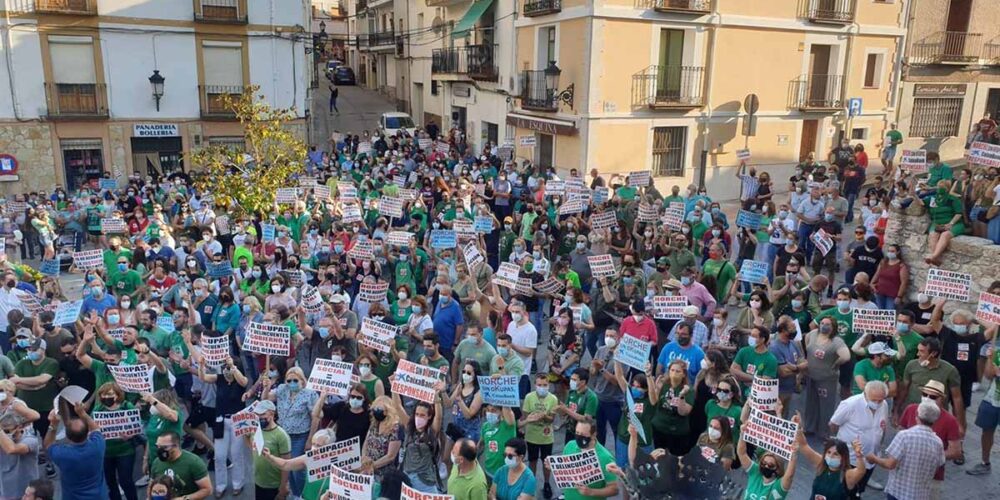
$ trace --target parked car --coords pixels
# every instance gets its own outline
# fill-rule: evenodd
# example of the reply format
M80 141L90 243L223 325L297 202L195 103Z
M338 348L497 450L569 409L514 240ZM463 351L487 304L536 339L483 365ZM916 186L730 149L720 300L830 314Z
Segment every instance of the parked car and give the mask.
M352 69L346 66L339 66L334 70L333 77L333 83L337 85L356 85L356 80L355 75Z
M409 114L400 112L386 112L381 115L378 122L377 127L380 130L387 136L392 136L401 130L411 135L415 134L416 126Z
M334 73L337 68L343 65L343 62L336 60L329 60L326 64L325 71L328 76Z

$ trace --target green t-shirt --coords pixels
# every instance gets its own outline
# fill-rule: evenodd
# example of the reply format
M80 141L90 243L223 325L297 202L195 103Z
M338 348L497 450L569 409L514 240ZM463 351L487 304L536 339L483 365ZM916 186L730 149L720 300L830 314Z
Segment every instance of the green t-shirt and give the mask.
M534 444L551 444L554 442L552 417L554 414L554 410L558 403L558 398L554 395L550 393L542 400L540 400L536 391L532 391L525 398L522 405L522 410L525 416L538 412L543 412L549 414L549 418L529 423L525 427L525 439L527 443Z
M778 365L776 357L769 351L762 353L758 353L754 347L747 346L740 349L734 359L734 362L746 373L753 376L764 376L773 378L777 378L778 374ZM744 396L748 396L750 389L750 384L744 384Z
M613 454L599 443L595 443L595 448L598 460L603 473L603 478L599 480L586 485L588 488L597 489L603 488L610 484L617 482L618 478L615 474L608 470L608 466L615 462ZM564 500L604 500L604 497L588 496L584 496L575 488L568 488L563 490ZM572 455L582 452L575 440L566 444L563 450L562 456Z
M238 268L239 264L239 259L244 257L247 261L248 267L251 268L254 266L254 260L252 252L250 249L242 245L239 245L234 250L233 257L231 265L235 268Z
M45 374L51 375L51 379L41 388L35 390L17 389L16 396L24 401L28 407L39 412L43 418L47 418L47 413L53 409L53 401L59 390L56 382L56 378L59 372L59 363L53 358L45 357L39 364L35 364L28 358L21 359L15 366L15 375L22 378L33 377Z
M727 260L723 260L717 261L713 259L708 259L703 266L703 276L710 276L716 279L716 287L715 297L717 302L722 303L728 294L731 285L737 274L735 267Z
M182 437L184 436L183 427L186 417L183 409L175 408L178 418L176 422L172 422L157 415L150 414L145 427L145 433L147 440L147 454L149 462L152 463L156 455L156 441L159 436L167 432L173 432ZM157 389L154 384L154 391Z
M905 355L902 360L898 359L893 363L896 379L901 379L903 375L906 366L909 361L916 359L918 346L924 337L914 331L910 331L905 334L901 334L895 339L897 347L901 342L905 348Z
M767 484L764 483L764 479L759 470L759 466L756 462L752 462L747 472L748 477L747 481L747 485L744 496L744 500L779 500L784 499L788 492L781 486L781 477L776 477Z
M628 186L622 186L617 189L615 193L617 197L624 201L630 201L634 200L638 190L634 187Z
M843 340L848 347L853 346L856 340L856 336L853 331L853 308L845 313L840 312L838 308L836 306L822 311L813 319L818 325L824 317L832 317L837 320L839 330L838 334Z
M921 390L929 380L935 380L945 385L945 397L950 401L951 388L960 387L960 376L957 369L947 361L939 360L937 366L933 368L922 366L915 360L908 363L905 369L903 379L909 389L904 404L920 403L921 399Z
M598 399L595 392L588 387L582 394L578 391L570 391L567 397L566 406L571 410L581 415L587 415L596 418L598 403Z
M164 353L173 347L173 343L171 338L171 334L167 332L158 326L154 326L151 331L141 330L139 336L141 338L145 338L149 340L153 349L160 353Z
M508 440L516 437L516 426L508 424L502 417L496 425L488 423L484 418L481 427L481 439L483 447L483 463L486 471L491 477L505 462L505 446Z
M150 477L154 478L167 475L173 479L173 488L172 495L177 498L195 493L200 489L195 482L209 476L206 464L201 458L190 452L182 450L180 457L176 461L170 462L162 461L158 458L153 461L150 470Z
M131 269L124 272L119 272L115 275L111 284L113 288L113 293L118 297L135 293L138 288L143 284L141 276L138 271Z
M454 352L454 358L460 365L471 359L477 361L481 373L484 368L488 367L493 358L497 354L494 348L485 340L481 340L481 344L477 345L477 343L470 338L466 338L461 341Z
M741 422L742 407L732 403L729 408L724 408L719 405L717 401L713 399L708 401L705 406L706 420L706 424L714 418L718 416L723 416L728 417L733 434L733 441L737 442L739 438Z
M105 269L109 276L109 279L113 279L118 272L117 269L117 262L120 257L124 257L131 263L133 255L132 251L121 246L118 251L113 251L109 249L104 250L103 255L103 260L105 267Z
M653 432L652 423L656 410L649 399L648 395L644 395L642 398L635 400L635 412L643 428L643 434L647 440L642 440L640 435L639 440L639 446L646 446L652 443ZM619 421L616 435L617 439L625 443L629 443L630 437L628 430L629 424L629 419L626 414L627 410L623 408L622 417Z
M877 380L887 383L896 381L894 370L890 364L880 368L875 367L870 358L859 361L855 366L853 374L856 378L859 374L866 382L870 381ZM852 395L860 394L862 390L856 383L852 383Z
M470 500L485 499L487 496L487 481L486 476L482 468L478 464L467 474L461 474L457 465L453 465L447 481L447 489L449 496L457 500Z
M521 227L521 237L526 241L533 241L534 232L532 227L538 216L535 212L527 212L522 216Z
M682 387L673 388L668 384L664 384L661 390L656 410L652 420L652 424L654 432L677 436L687 435L690 431L690 420L688 415L680 415L678 409ZM694 402L694 391L689 390L682 399L692 406Z
M254 454L254 480L256 485L265 488L279 488L281 483L281 470L272 464L260 454ZM291 449L290 436L281 428L276 426L275 428L263 431L264 441L264 447L270 450L272 456L281 456L290 453Z
M130 456L135 454L135 448L127 439L115 438L106 438L106 446L105 457L121 457ZM95 403L91 415L95 412L118 411L130 410L136 408L133 404L127 401L122 402L116 410L110 410L103 405L99 399L95 398ZM100 387L100 384L95 387Z
M894 146L897 145L903 141L903 136L900 131L896 130L891 130L886 133L886 137L890 140L890 145Z

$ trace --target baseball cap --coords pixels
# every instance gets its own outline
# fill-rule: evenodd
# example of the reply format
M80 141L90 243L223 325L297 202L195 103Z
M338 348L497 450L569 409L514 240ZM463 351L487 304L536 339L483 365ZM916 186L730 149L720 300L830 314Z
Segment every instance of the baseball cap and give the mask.
M693 317L697 316L699 312L699 307L692 305L688 305L690 306L685 306L682 312L684 317Z
M504 218L503 222L506 223L513 223L513 218L510 216L508 216Z
M16 339L17 338L31 338L32 336L32 332L28 328L24 328L22 327L17 330L15 334Z
M345 298L342 294L336 293L330 297L330 303L336 304L337 303L341 303L345 302Z
M922 388L922 392L932 393L940 397L945 396L945 387L943 383L939 381L935 380L929 380Z
M897 353L897 351L888 347L884 342L874 342L868 347L868 351L870 355L876 355L883 354L889 356L895 356Z
M268 400L260 400L254 404L253 409L254 413L261 415L269 411L277 411L274 403Z
M39 337L40 338L35 338L28 348L30 350L40 350L38 349L44 350L48 347L45 340Z

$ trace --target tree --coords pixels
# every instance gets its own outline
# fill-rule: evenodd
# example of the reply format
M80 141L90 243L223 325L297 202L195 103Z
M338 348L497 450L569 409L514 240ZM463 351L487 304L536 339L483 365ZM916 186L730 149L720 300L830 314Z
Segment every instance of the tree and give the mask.
M273 109L263 101L263 96L254 97L259 87L251 86L240 96L222 96L225 107L233 112L244 128L245 149L219 145L201 148L192 154L193 165L200 171L196 176L195 184L202 193L211 193L217 206L230 207L236 216L267 213L274 207L276 189L284 187L295 187L294 178L304 172L306 157L306 144L285 126L296 118L293 109Z

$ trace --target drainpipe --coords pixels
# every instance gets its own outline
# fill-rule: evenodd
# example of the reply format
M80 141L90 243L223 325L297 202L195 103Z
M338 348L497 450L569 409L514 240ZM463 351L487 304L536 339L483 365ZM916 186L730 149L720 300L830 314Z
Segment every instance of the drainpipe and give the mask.
M25 121L20 115L19 108L19 100L17 93L13 72L13 65L11 49L12 44L10 37L11 24L10 19L10 9L6 7L4 11L2 44L5 57L5 61L12 100L12 109L17 122Z
M703 124L703 135L702 148L699 157L699 170L697 176L697 183L699 188L704 187L707 171L708 154L711 148L710 134L711 126L711 120L713 115L712 96L711 92L714 74L714 64L718 26L722 23L716 4L709 27L709 36L708 57L705 65L706 71L703 93L705 97L707 113L702 112Z
M912 20L912 12L913 4L916 0L907 0L903 20L903 35L897 38L897 43L893 74L893 84L891 88L892 95L890 104L896 114L894 121L898 123L900 101L902 97L902 71L904 56L908 39L908 29ZM888 129L888 122L884 125ZM888 117L885 121L889 122Z
M852 63L851 65L855 38L860 31L860 26L856 19L857 14L855 9L855 18L847 32L848 36L845 56L843 80L841 91L841 102L846 103L849 97L847 93L848 85L850 80ZM852 131L853 119L848 109L845 125L840 140L845 138L850 139Z

